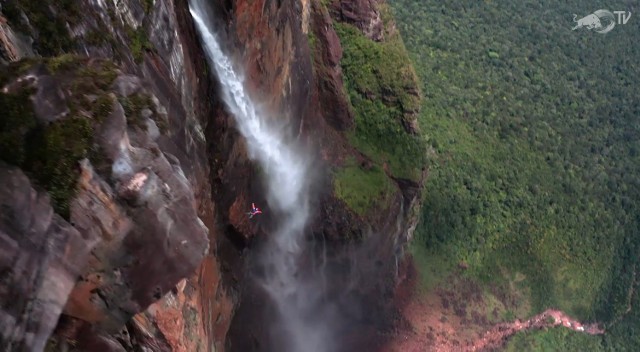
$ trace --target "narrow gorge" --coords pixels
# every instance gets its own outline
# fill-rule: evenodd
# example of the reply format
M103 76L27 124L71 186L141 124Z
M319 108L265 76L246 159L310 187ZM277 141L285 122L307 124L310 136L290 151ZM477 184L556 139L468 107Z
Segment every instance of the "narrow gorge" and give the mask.
M309 216L309 189L314 177L310 172L312 160L298 143L292 127L279 119L268 118L265 111L261 111L245 90L245 83L236 72L231 61L222 51L203 1L194 0L190 6L190 10L200 34L211 67L215 67L215 74L220 81L221 91L225 105L235 119L237 127L246 141L249 157L258 162L263 172L268 212L274 215L265 215L275 220L264 245L256 255L256 270L261 270L261 277L254 278L268 296L267 304L275 306L274 313L262 321L271 340L262 342L269 350L288 351L332 351L336 349L329 344L334 340L330 333L333 322L330 316L324 316L326 295L321 279L324 267L312 267L307 270L301 265L305 255L311 255L306 247L309 243L305 238Z

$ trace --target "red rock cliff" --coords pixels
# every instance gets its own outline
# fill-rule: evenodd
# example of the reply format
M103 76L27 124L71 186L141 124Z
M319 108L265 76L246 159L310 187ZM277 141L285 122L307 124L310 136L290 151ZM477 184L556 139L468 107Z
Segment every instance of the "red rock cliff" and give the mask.
M36 351L74 348L86 351L126 351L146 348L156 351L258 351L269 318L243 269L269 221L249 223L244 215L247 203L262 200L257 168L247 157L245 147L219 100L184 0L111 2L70 0L61 5L35 6L29 1L15 0L3 4L0 28L3 104L32 96L26 112L14 115L31 119L23 129L10 129L0 122L0 137L10 136L11 148L24 145L26 160L3 155L0 171L3 216L0 220L1 268L7 279L0 286L1 345ZM349 312L341 323L339 338L345 350L371 350L393 325L394 309L387 302L395 284L396 263L415 219L409 218L419 203L420 185L389 177L393 188L388 198L365 214L357 213L334 193L332 171L352 159L366 168L375 163L349 143L348 134L354 127L354 113L345 90L341 65L342 46L332 24L334 20L353 22L367 37L381 41L383 32L376 2L343 2L331 4L331 12L319 1L218 0L211 3L227 47L250 77L251 93L276 115L288 120L316 155L318 184L312 232L317 243L326 243L330 294ZM56 182L48 182L38 164L28 163L31 150L26 141L32 130L44 130L45 139L72 122L82 121L88 140L63 161L44 152L43 164L60 162L60 171L75 180L72 193L57 193ZM8 306L17 296L24 298Z

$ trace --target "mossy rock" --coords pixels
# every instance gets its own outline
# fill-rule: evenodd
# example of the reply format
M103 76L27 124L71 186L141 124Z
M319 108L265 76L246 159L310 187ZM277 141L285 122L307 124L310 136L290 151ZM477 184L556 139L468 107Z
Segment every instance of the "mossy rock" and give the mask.
M72 54L64 54L59 56L47 60L47 69L53 74L54 74L60 71L68 71L74 68L74 65L78 65L79 57Z
M113 102L106 89L117 76L113 65L107 62L89 62L81 57L63 56L28 63L32 65L43 63L64 89L74 92L66 102L70 111L69 115L49 123L38 120L35 114L31 97L34 92L32 88L23 87L6 93L0 93L0 105L4 113L0 117L0 159L23 169L37 185L44 188L50 194L55 212L66 218L69 218L69 204L75 193L79 173L78 161L91 155L95 157L100 153L92 153L94 130L111 111ZM2 85L12 78L11 71L16 76L28 69L28 64L18 62L11 65L3 76ZM98 96L93 102L86 97L89 95Z
M367 38L354 26L337 22L334 26L341 42L344 52L341 64L345 77L345 84L350 102L355 113L355 129L349 136L350 143L379 165L387 164L394 177L420 181L421 171L426 166L426 144L422 137L410 134L405 129L406 119L420 111L421 100L416 77L410 59L398 34L389 35L384 42L375 42Z
M136 63L141 63L143 58L144 52L148 50L152 50L153 47L148 38L147 35L142 26L141 26L136 29L129 27L126 28L127 35L130 40L129 47Z
M26 89L16 94L0 94L0 106L3 112L0 119L0 159L10 164L19 165L23 164L26 154L24 142L25 135L37 125L33 112L32 103L29 97L34 91Z
M152 9L154 4L154 0L143 0L143 2L145 14L149 14L150 13Z
M33 175L39 183L47 189L54 203L54 207L64 218L69 216L69 203L75 191L78 174L77 169L77 162L86 157L92 140L93 130L89 120L82 117L73 117L57 121L46 127L38 126L26 136L25 143L29 146L26 150L26 159L22 167Z
M129 125L137 127L142 129L146 129L145 118L142 113L144 109L153 109L153 104L149 95L141 93L137 93L126 97L121 97L119 100L124 110Z
M378 206L383 205L388 202L393 194L394 189L389 178L385 175L384 171L374 165L367 169L358 165L351 161L344 167L337 170L334 175L334 191L337 198L342 200L351 209L360 216L366 216L370 210Z
M55 2L55 14L51 9L47 2L43 2L31 0L7 0L2 3L2 12L6 17L12 27L18 31L34 37L34 48L41 56L55 56L73 49L73 42L67 29L66 23L76 23L81 17L81 11L78 7L79 2L75 0L59 0Z

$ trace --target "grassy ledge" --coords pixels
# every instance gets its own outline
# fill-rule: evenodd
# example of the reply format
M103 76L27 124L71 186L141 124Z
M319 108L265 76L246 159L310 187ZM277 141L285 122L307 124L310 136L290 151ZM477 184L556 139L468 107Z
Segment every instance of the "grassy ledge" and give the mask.
M379 203L386 203L393 193L393 188L390 180L379 167L373 166L367 170L355 164L354 162L350 162L347 166L336 171L334 181L334 187L337 197L342 200L353 210L358 214L362 216L366 215L369 210Z

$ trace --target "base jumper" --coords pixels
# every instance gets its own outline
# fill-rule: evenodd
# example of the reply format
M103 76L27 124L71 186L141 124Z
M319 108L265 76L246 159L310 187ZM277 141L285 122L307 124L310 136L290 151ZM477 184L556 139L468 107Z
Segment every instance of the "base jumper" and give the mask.
M254 203L252 203L251 210L251 211L246 214L249 215L250 220L254 216L258 214L260 214L263 212L258 208L256 207Z

